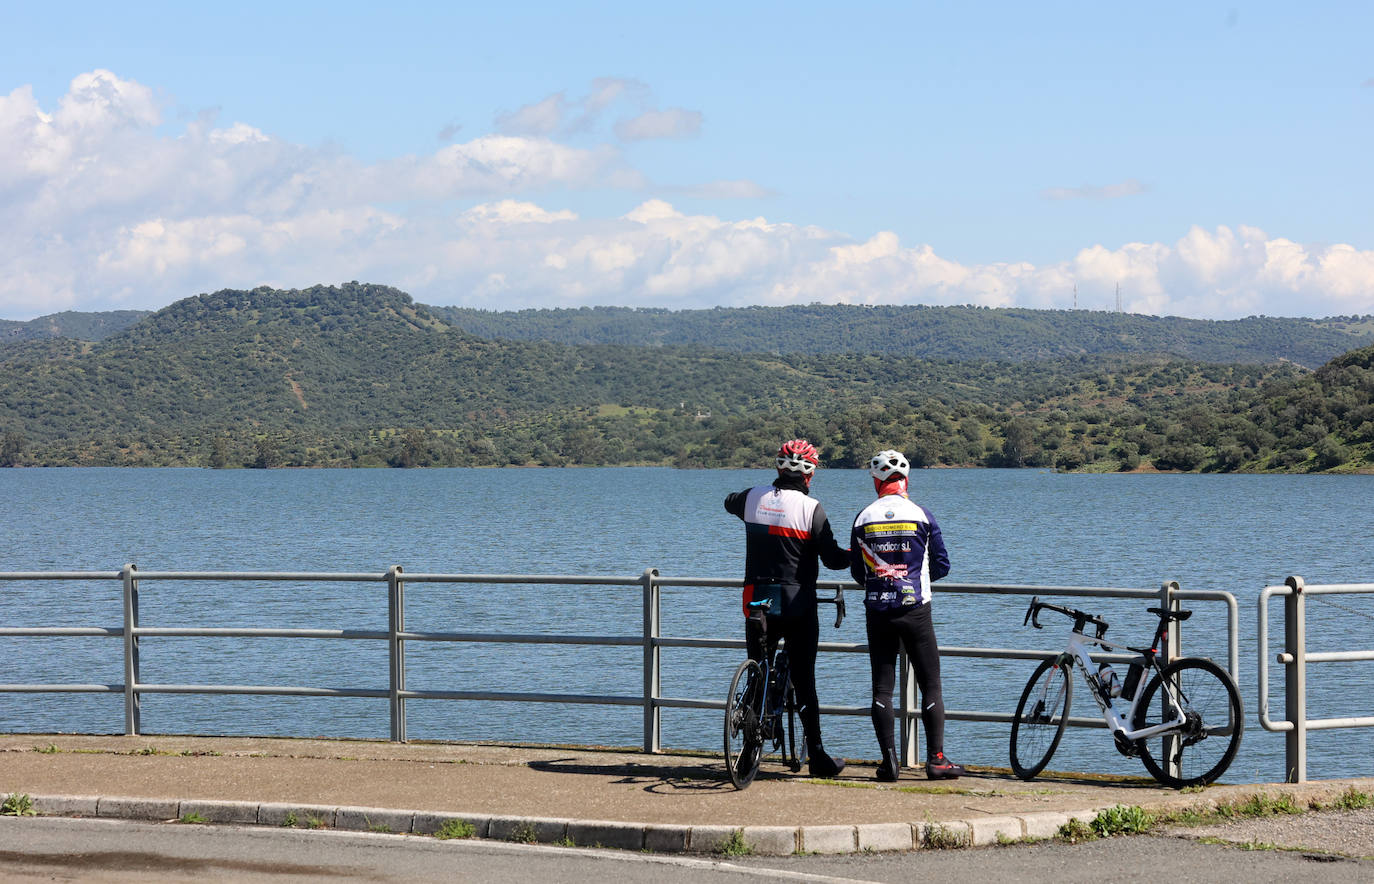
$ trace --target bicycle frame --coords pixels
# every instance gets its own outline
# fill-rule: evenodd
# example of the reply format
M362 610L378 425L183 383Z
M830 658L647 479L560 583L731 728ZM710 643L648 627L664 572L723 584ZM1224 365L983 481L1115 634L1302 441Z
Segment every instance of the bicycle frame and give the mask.
M1097 646L1107 651L1138 653L1135 649L1072 630L1065 652L1060 655L1060 660L1071 659L1089 687L1089 691L1113 734L1132 742L1176 730L1184 723L1185 717L1180 712L1182 705L1175 694L1175 686L1165 681L1163 688L1167 693L1171 707L1180 714L1171 721L1136 730L1131 727L1136 718L1137 706L1144 693L1143 688L1146 680L1143 674L1127 709L1119 709L1121 697L1109 697L1091 667L1090 649ZM1157 659L1140 654L1139 659L1142 665L1158 673L1160 669Z

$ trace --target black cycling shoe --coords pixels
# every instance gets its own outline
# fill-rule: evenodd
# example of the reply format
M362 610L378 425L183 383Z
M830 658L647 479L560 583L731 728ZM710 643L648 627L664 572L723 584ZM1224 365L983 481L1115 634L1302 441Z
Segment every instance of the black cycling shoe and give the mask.
M845 769L845 761L840 758L835 758L828 755L820 745L809 747L808 771L811 777L827 778L836 776Z
M885 752L883 759L877 767L874 775L874 779L881 782L894 782L898 780L900 770L895 753L891 752Z
M926 772L929 779L957 779L965 773L965 768L947 759L943 752L938 752L926 761Z

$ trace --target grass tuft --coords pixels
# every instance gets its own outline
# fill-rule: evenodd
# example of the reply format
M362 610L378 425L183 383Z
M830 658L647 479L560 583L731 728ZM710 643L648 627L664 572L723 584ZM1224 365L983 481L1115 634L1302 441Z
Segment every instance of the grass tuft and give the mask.
M1336 799L1333 805L1336 809L1345 810L1356 810L1368 807L1374 799L1367 793L1362 792L1351 786Z
M745 841L742 829L734 829L727 840L721 844L717 852L725 856L733 857L746 856L752 854L752 847Z
M1119 835L1142 834L1148 832L1155 824L1155 817L1140 807L1133 806L1118 805L1099 812L1089 825L1099 837L1109 837Z
M21 793L9 793L0 804L0 815L20 817L37 815L31 796Z
M1071 844L1076 844L1080 842L1094 840L1099 836L1092 826L1077 818L1071 818L1069 821L1060 826L1056 833L1056 839Z
M959 849L969 846L970 839L968 834L937 823L928 823L924 830L922 838L922 846L927 849Z
M474 837L476 830L474 825L466 820L452 818L446 820L435 833L434 837L440 840L461 839L466 839Z

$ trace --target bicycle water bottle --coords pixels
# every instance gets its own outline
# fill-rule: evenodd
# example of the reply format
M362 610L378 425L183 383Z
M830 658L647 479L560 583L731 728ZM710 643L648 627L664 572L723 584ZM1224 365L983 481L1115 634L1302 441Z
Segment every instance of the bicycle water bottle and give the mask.
M1108 663L1103 662L1099 667L1098 676L1099 682L1105 695L1112 698L1119 697L1122 691L1121 685L1117 675Z

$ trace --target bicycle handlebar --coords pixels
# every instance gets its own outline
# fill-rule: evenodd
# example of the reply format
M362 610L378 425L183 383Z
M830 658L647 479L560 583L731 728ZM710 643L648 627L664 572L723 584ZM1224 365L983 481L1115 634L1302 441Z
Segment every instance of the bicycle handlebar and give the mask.
M843 589L836 588L834 598L817 598L817 604L833 604L837 607L836 618L833 628L839 628L846 614L845 601L843 595Z
M1091 623L1097 627L1095 635L1099 638L1104 636L1108 629L1108 623L1100 617L1078 610L1050 603L1039 601L1038 597L1033 597L1023 621L1023 627L1028 622L1037 629L1043 628L1038 619L1039 611L1047 609L1063 614L1074 619L1075 623L1073 628L1075 632L1082 633L1085 626Z

